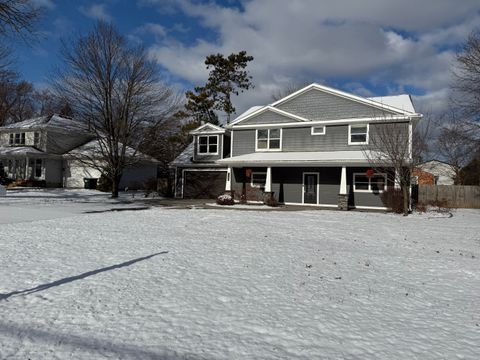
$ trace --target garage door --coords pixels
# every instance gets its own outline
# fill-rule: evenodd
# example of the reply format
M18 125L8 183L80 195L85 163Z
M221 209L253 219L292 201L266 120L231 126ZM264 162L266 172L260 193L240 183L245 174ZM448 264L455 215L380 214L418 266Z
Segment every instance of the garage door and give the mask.
M225 190L226 178L226 171L185 171L184 186L184 198L215 198L221 194L223 194Z

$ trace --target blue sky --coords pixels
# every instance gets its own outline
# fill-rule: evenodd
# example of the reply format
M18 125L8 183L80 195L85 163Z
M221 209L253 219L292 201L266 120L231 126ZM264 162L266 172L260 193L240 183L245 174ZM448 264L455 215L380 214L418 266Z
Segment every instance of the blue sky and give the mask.
M25 79L39 86L46 86L55 66L62 66L59 59L60 39L68 39L87 32L98 19L110 21L133 43L143 43L158 66L166 82L180 91L203 83L207 75L203 62L208 54L220 52L225 54L245 50L256 59L249 66L256 88L235 99L238 114L250 106L272 102L273 93L289 86L317 82L365 96L375 96L408 93L412 94L420 111L427 112L442 111L447 106L455 54L470 32L480 28L480 0L365 0L247 0L202 1L198 0L82 0L31 0L44 8L44 16L37 28L42 35L32 48L15 43L17 69Z

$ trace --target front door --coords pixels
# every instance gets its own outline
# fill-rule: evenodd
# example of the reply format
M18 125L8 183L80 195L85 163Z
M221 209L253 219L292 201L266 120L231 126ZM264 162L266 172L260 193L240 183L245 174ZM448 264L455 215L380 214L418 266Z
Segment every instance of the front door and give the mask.
M306 204L318 204L318 173L303 173L303 202Z

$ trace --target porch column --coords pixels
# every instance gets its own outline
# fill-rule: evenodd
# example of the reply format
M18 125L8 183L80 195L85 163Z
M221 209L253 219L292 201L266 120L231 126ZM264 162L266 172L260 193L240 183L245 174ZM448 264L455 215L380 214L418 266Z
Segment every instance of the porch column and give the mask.
M228 167L226 177L226 182L225 191L227 192L231 192L232 189L231 184L232 168L230 167Z
M271 171L271 167L267 167L266 179L265 188L265 193L271 193L272 191L272 180Z
M395 169L395 173L394 186L395 189L400 189L400 177L398 173L397 169Z
M24 179L27 180L29 179L29 159L27 156L25 159L26 162L25 167L25 174Z
M339 210L348 210L348 203L347 182L347 177L346 168L344 165L341 170L340 186L337 205Z

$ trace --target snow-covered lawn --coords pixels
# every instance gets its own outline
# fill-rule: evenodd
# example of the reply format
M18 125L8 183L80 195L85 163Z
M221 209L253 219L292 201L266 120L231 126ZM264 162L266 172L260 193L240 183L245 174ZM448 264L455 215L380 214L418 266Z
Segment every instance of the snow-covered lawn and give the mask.
M404 217L388 214L327 211L226 211L218 208L188 210L161 208L147 210L85 214L78 210L63 216L61 207L45 204L39 196L16 201L0 197L0 219L7 219L0 226L0 359L33 359L144 359L413 359L478 359L480 349L480 211L458 209L452 218L424 215ZM30 206L42 210L49 215L42 219L22 211ZM85 199L61 206L83 209ZM16 222L9 211L17 211L24 222ZM110 207L109 200L103 197L104 207Z

